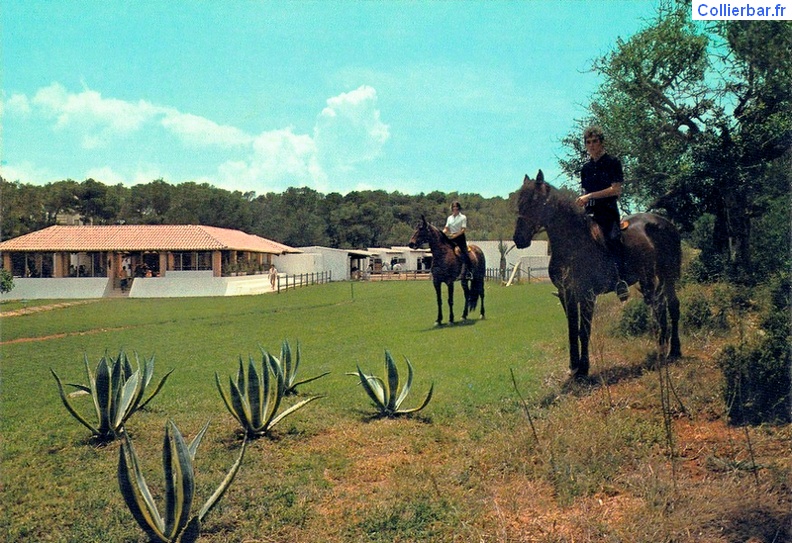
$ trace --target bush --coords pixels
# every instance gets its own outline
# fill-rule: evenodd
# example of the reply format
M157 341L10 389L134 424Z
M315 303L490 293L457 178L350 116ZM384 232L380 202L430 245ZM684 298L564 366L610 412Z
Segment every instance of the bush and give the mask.
M770 422L792 422L792 347L790 343L790 278L788 273L772 281L770 306L762 318L761 326L765 333L763 337L753 345L727 346L718 358L725 380L723 393L731 422L736 424Z
M7 270L3 268L0 268L0 293L6 293L11 291L14 287L13 277L11 273Z
M632 299L625 304L617 326L617 333L622 336L629 337L635 337L643 335L649 332L651 323L651 316L649 307L640 299Z
M725 284L709 285L701 285L691 284L680 294L681 302L681 321L686 333L697 333L720 332L728 330L730 326L728 316L730 311L735 307L741 310L743 304L730 286Z

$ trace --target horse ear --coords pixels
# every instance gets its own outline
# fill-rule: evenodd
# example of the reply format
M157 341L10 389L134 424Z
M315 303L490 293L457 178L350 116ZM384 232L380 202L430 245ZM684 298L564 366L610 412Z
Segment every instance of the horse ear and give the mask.
M526 173L524 177L523 185L527 185L530 181L530 179L528 175Z
M537 185L538 184L544 183L544 176L542 170L540 169L537 174L536 181Z
M421 216L421 222L425 225L427 222L425 218L425 216L423 213Z

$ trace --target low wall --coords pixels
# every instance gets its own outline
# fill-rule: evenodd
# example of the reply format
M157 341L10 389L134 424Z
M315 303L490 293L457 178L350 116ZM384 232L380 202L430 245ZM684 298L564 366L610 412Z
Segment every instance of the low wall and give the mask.
M105 277L93 278L20 278L14 277L14 287L10 292L0 295L0 299L7 300L38 299L77 299L102 298L112 290L111 280Z
M185 271L181 272L169 271L164 277L141 278L135 279L129 292L129 297L140 298L191 297L249 295L260 294L272 291L268 275L260 275L229 277L214 277L211 271Z

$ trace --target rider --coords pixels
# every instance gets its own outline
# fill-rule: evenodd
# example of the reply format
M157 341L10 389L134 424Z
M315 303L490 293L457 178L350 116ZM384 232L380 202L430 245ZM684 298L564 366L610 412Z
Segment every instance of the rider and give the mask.
M615 289L617 295L622 302L626 301L629 297L628 285L624 279L626 275L624 252L619 224L620 216L617 200L621 194L621 186L623 182L623 172L621 163L618 159L606 153L604 146L604 134L599 126L591 126L584 131L585 146L590 159L583 167L581 173L581 183L584 193L576 200L601 228L606 239L606 243L616 262L617 283Z
M465 275L468 279L472 277L472 267L469 257L465 234L467 223L467 219L465 215L461 213L462 208L459 201L454 201L451 205L451 214L447 219L443 231L454 246L458 247L460 250L464 266Z

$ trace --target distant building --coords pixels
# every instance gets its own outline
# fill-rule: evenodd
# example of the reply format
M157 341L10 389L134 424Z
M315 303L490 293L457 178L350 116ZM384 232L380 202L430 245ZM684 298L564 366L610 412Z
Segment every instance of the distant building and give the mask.
M206 282L210 279L223 279L264 273L276 255L300 252L294 248L257 236L236 230L196 225L128 225L72 226L56 225L0 243L3 267L15 276L15 288L2 298L85 298L121 295L140 297L220 295L254 293L255 289L228 289L228 281Z

